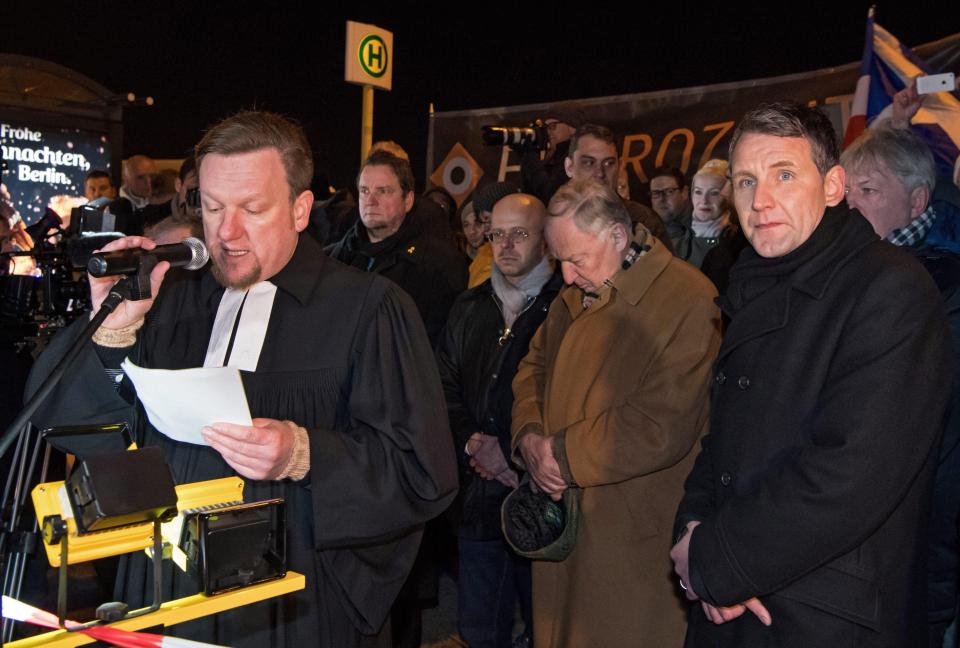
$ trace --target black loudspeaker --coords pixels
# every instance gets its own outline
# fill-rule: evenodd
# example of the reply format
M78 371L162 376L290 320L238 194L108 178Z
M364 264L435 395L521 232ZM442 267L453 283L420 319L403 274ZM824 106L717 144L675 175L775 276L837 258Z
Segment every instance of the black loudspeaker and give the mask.
M190 569L197 579L199 588L208 596L230 590L284 577L286 573L285 503L281 498L217 508L188 515L180 544L189 561Z
M66 481L68 497L76 520L79 535L154 520L168 521L177 515L177 497L173 477L160 449L155 447L89 456L82 461Z

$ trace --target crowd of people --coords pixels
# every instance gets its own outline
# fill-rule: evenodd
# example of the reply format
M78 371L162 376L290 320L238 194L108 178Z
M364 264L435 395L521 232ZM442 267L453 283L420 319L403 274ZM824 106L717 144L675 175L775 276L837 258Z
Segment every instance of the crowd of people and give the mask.
M877 124L841 153L834 128L819 109L788 103L763 104L739 120L726 159L711 159L689 175L667 166L651 173L646 204L625 195L614 133L565 103L544 117L550 144L545 154L523 153L521 182L484 182L461 205L440 187L418 196L407 153L395 142L377 142L358 171L355 185L316 201L310 147L298 125L273 113L241 112L207 130L162 200L152 199L155 168L145 155L127 159L119 191L102 171L88 174L85 195L133 218L137 231L104 249L146 248L197 235L210 249L210 271L174 272L162 261L150 274L154 298L128 303L108 317L33 421L37 426L132 421L139 444L161 447L179 484L237 474L246 479L245 499L286 499L289 569L307 575L306 590L169 629L185 637L238 646L419 646L422 609L436 602L438 573L446 569L456 579L458 639L472 648L620 646L954 646L960 562L960 189L937 176L930 149L908 126L920 98L908 87L889 123ZM166 369L227 366L239 369L254 421L250 427L210 420L202 447L170 440L152 425L119 365L127 356L143 367ZM134 606L149 600L152 584L145 556L130 555L121 564L116 595ZM62 332L36 362L27 393L49 372L83 328L80 321ZM193 594L195 583L168 566L165 599ZM89 278L94 311L114 280Z

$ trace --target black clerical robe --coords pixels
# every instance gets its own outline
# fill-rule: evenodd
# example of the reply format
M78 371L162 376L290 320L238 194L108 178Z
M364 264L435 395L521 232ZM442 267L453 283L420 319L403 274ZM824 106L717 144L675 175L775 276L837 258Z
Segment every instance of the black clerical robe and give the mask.
M278 287L256 372L241 372L252 416L294 421L309 430L311 470L302 482L246 480L245 501L282 497L287 501L289 569L306 574L307 590L171 629L171 633L233 646L353 646L380 629L417 553L423 522L441 513L453 498L458 480L438 374L422 323L410 298L392 283L376 275L359 272L330 259L310 237L302 236L289 265L269 280ZM140 407L128 405L104 373L101 359L93 347L87 349L34 420L40 426L96 421L134 420L141 444L161 446L179 484L236 474L210 447L174 442L152 428ZM223 289L207 274L165 283L129 356L135 363L149 368L177 369L202 366ZM152 581L144 553L129 556L118 580L119 595L134 606L150 601ZM196 592L195 584L167 561L164 585L167 599ZM45 375L79 329L72 326L41 356L36 374Z

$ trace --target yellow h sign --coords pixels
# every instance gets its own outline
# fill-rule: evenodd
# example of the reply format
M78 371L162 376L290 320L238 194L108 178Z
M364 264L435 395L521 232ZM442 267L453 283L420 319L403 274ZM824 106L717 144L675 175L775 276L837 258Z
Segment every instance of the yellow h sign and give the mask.
M381 77L387 69L387 54L385 45L380 37L375 35L369 35L361 43L358 50L358 54L361 66L369 75L375 78Z
M348 82L388 90L392 89L392 54L393 36L391 32L372 25L348 21L347 26L345 80Z

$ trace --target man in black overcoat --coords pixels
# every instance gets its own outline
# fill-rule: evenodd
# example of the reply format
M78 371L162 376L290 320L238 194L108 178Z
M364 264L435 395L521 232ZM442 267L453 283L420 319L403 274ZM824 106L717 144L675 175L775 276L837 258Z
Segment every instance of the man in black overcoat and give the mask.
M952 368L948 328L935 283L910 255L880 240L866 220L843 205L844 175L832 126L820 111L794 104L771 104L746 114L732 137L730 159L735 202L749 247L731 271L729 290L719 303L731 320L715 366L710 431L687 483L676 521L678 542L670 553L688 599L700 601L691 610L687 646L842 646L899 647L925 644L925 532L939 438L949 397Z

